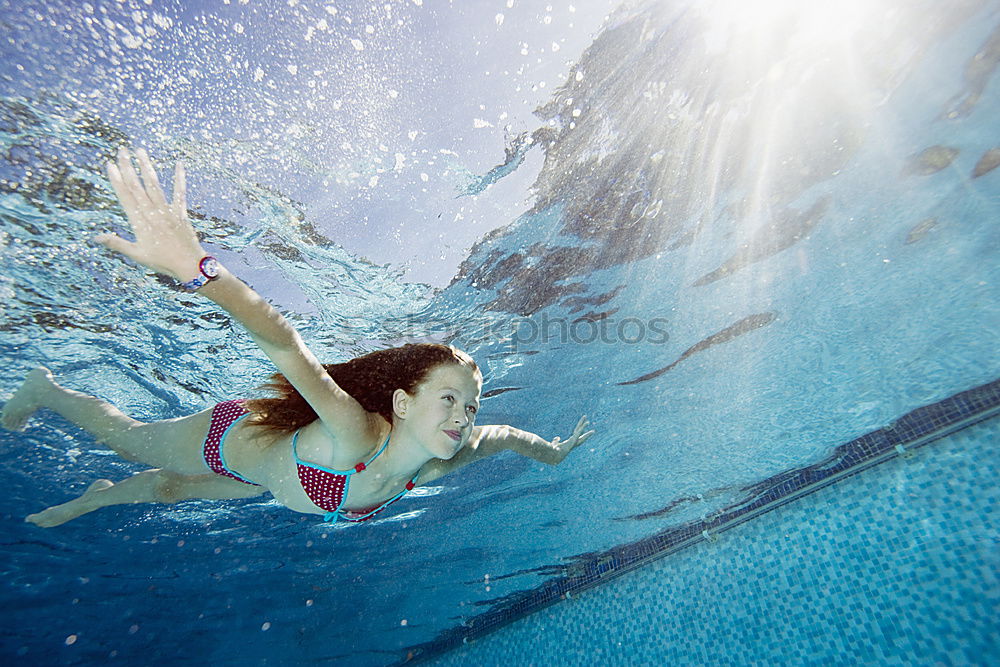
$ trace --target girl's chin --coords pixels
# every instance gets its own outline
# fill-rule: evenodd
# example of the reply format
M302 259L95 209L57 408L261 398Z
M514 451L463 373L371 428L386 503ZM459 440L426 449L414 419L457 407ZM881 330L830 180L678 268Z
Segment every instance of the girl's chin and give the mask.
M461 450L462 446L460 443L454 443L454 445L449 447L447 445L444 449L437 457L444 460L448 460L452 458Z

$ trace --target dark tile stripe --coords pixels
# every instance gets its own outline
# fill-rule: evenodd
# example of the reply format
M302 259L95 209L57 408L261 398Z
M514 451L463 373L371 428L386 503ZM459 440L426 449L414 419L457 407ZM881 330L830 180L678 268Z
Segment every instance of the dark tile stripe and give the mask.
M837 447L830 456L816 464L778 474L748 487L745 499L719 511L711 518L671 527L648 538L614 547L604 552L581 557L564 568L565 574L551 579L534 588L515 593L485 612L466 620L462 625L446 630L430 642L411 647L403 653L409 657L398 664L424 661L490 633L527 615L665 556L706 540L717 534L870 467L899 456L976 423L1000 414L1000 379L914 410L885 426Z

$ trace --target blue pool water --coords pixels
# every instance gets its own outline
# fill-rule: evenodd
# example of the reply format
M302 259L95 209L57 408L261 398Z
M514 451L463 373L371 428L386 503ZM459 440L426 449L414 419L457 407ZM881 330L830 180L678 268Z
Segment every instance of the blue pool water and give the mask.
M611 4L432 3L400 0L384 3L87 4L69 7L0 3L11 39L2 44L0 181L3 398L31 366L44 362L71 388L101 395L141 419L170 418L253 390L270 368L248 339L208 303L179 294L86 242L89 235L123 224L99 165L123 142L147 144L161 161L185 160L198 228L226 263L285 311L320 357L335 360L404 340L445 340L470 351L487 376L480 423L510 423L548 436L565 435L585 412L599 433L557 468L502 453L418 490L366 525L328 525L263 499L108 508L47 531L22 523L24 515L78 494L95 478L121 479L136 471L61 418L46 414L22 434L0 433L3 520L1 656L27 664L210 663L388 665L414 658L493 665L520 654L519 662L613 664L883 661L995 662L1000 651L981 619L997 613L996 428L991 420L839 482L587 592L576 607L561 603L441 658L485 618L517 622L521 603L553 581L576 580L590 566L613 570L615 549L712 520L804 470L821 470L846 443L891 431L910 414L1000 379L1000 154L996 66L1000 63L1000 3L981 0L843 3L639 1ZM745 623L728 625L691 601L702 594ZM923 596L884 573L903 554L902 579L926 586ZM871 627L865 614L837 613L859 607L894 612ZM931 622L938 615L969 620L965 633ZM615 642L600 640L608 623L628 630ZM815 623L820 616L841 629L832 641ZM728 634L720 646L692 617ZM898 521L926 529L899 537ZM570 648L566 636L592 635Z
M983 470L996 471L995 446L1000 426L995 419L935 443L932 450L896 460L812 494L807 501L784 508L719 537L544 610L443 657L437 665L490 664L575 665L603 662L632 665L659 664L992 664L999 649L995 629L998 584L996 513L1000 499L995 485L983 485Z

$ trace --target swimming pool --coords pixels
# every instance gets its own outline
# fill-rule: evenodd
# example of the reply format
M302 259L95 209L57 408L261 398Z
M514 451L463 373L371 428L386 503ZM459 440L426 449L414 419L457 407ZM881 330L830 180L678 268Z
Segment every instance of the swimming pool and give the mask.
M3 18L15 38L4 45L2 191L4 396L31 365L46 362L72 387L99 394L138 416L161 419L251 391L266 372L262 356L225 318L95 249L84 236L118 223L98 162L124 140L144 142L158 157L188 161L199 226L226 262L290 313L311 344L334 360L405 339L448 340L470 351L487 374L481 423L510 423L550 436L567 432L583 411L598 425L598 435L556 469L506 454L477 464L401 500L391 515L360 526L326 525L261 500L106 509L47 532L20 523L26 513L79 492L95 477L122 478L135 471L56 418L22 434L1 433L5 499L3 655L29 663L235 661L238 653L263 663L391 664L412 657L484 663L515 655L544 664L835 660L888 661L997 658L984 618L997 610L995 419L959 432L722 533L710 523L781 484L830 468L851 442L887 433L925 406L948 406L1000 377L1000 282L996 63L1000 10L996 2L857 3L806 13L787 2L751 3L631 2L617 8L590 44L608 4L469 5L409 1L382 3L225 3L219 7L102 3L66 8L4 3ZM576 599L563 602L461 652L440 657L492 618L496 629L553 601L538 595L561 582L601 583L606 572L628 569L622 549L697 524L691 545ZM871 607L963 617L967 630L923 646L919 634L937 626L845 614L867 588L880 590ZM739 650L712 654L705 612ZM607 637L607 619L627 630L619 640L573 644L568 632ZM902 550L897 522L923 525ZM823 586L839 578L848 592L823 598ZM843 629L831 643L816 618ZM968 413L988 418L991 398Z

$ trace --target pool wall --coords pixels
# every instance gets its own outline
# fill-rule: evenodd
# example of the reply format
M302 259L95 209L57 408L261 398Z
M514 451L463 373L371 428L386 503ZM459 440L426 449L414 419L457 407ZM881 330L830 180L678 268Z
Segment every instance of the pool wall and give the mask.
M435 659L435 664L581 665L599 661L609 664L794 664L835 662L895 664L985 664L1000 661L1000 637L992 620L1000 616L1000 488L996 485L1000 420L991 418L824 487L762 516L525 617Z

